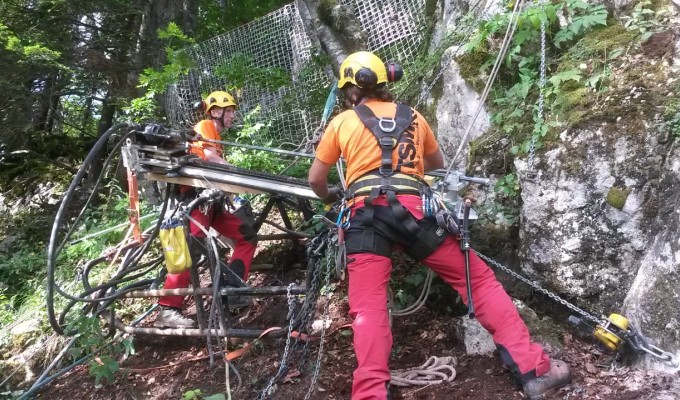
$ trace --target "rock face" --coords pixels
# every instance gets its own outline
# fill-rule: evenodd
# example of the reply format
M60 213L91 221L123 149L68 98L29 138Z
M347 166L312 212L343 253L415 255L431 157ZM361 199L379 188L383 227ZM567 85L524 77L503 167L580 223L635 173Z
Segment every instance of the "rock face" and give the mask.
M461 76L459 66L453 59L452 55L457 51L457 46L445 50L444 57L445 61L442 65L443 72L441 77L443 85L442 96L437 104L436 113L437 120L436 126L439 137L439 142L444 154L450 157L457 152L469 126L474 117L480 102L480 97L465 81ZM484 133L489 128L489 116L483 106L473 124L466 142L470 142ZM460 170L466 165L466 152L464 147L456 161L456 168Z
M436 103L436 124L431 121L438 134L438 140L446 157L452 157L457 151L469 125L473 118L480 102L480 95L461 77L460 68L455 58L459 51L459 46L453 46L446 49L442 56L438 78L434 83L442 85L441 96L437 99L431 95L432 87L423 87L427 106ZM470 29L460 26L461 18L466 15L475 2L448 0L438 4L437 21L432 35L431 48L437 48L448 34L458 29ZM489 115L483 106L474 122L466 143L470 142L484 133L489 127ZM481 6L484 13L491 13L498 7L499 1L492 0L482 2ZM466 163L466 149L465 145L457 159L455 168L462 170Z
M647 245L640 260L638 273L625 299L625 309L633 324L645 328L643 333L658 340L655 344L665 350L674 352L680 358L680 189L680 147L676 141L666 156L657 196L658 200L658 213L652 224L656 227L648 237ZM648 366L657 369L667 367L652 358L647 358Z
M596 103L597 110L586 110L587 116L568 126L537 156L538 180L522 182L518 249L521 270L544 287L577 304L597 317L618 313L626 315L633 326L654 345L680 356L680 192L680 134L663 119L670 99L679 96L677 77L679 66L680 35L676 30L657 33L637 49L640 54L616 66L610 88ZM441 65L441 96L428 98L427 103L436 107L436 129L445 154L450 157L456 152L480 97L460 76L460 68L453 59L456 47L446 49ZM438 11L439 19L432 37L432 46L436 46L457 24L470 6L466 1L444 1ZM482 109L468 141L480 136L489 128L489 115ZM630 1L604 1L617 17L631 8ZM679 368L648 357L642 361L649 368L675 370ZM517 172L526 171L525 160L515 159ZM465 148L455 167L465 167ZM475 160L475 167L486 164L490 160Z
M524 271L537 277L551 289L579 303L598 317L615 312L625 314L641 334L650 338L650 344L680 355L680 240L680 219L678 212L680 205L680 154L677 136L657 112L665 108L664 98L675 95L664 84L668 76L663 73L670 65L667 58L653 76L662 82L640 81L641 87L618 88L619 93L603 104L600 117L583 121L576 127L563 131L552 148L540 156L539 176L537 182L523 181L522 186L522 202L520 232L520 257ZM679 369L649 357L644 362L651 368L674 370ZM519 160L516 164L518 170L525 169ZM659 66L655 60L648 65Z
M537 182L524 181L522 186L521 235L521 255L525 271L539 276L555 290L596 306L603 315L620 309L620 304L636 275L646 245L645 238L651 227L644 213L654 213L653 204L656 191L650 179L659 172L663 161L660 155L662 149L653 136L645 137L617 125L604 124L586 129L570 129L561 133L558 147L544 154ZM524 167L518 163L518 171Z

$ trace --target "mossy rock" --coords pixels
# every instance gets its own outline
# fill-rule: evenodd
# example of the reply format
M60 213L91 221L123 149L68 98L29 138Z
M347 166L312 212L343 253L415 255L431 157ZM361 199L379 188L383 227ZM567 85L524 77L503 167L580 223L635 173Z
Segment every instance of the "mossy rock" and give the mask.
M0 375L4 379L8 379L5 387L15 388L13 389L19 388L25 385L28 379L32 379L33 377L27 375L27 369L22 367L23 363L18 360L7 360L3 361L0 361ZM10 376L14 371L14 375Z
M553 347L559 349L563 348L563 342L562 340L564 329L557 324L555 322L551 317L547 316L542 318L538 316L536 312L524 303L515 300L514 302L520 315L529 329L532 335L540 336L543 341L548 343Z
M627 198L631 191L631 188L624 188L612 187L609 191L606 199L608 204L617 209L622 210L625 205Z
M577 69L580 64L584 62L589 61L593 58L601 59L608 55L615 49L628 47L635 38L635 33L626 29L619 23L615 20L610 20L608 26L593 30L579 40L562 56L556 72Z
M317 12L319 16L320 20L328 25L333 25L333 18L332 16L333 12L333 8L338 5L337 0L320 0L317 8Z
M489 56L488 53L481 51L466 53L457 57L455 61L458 63L461 77L476 91L480 93L483 91L486 81L486 77L480 74L480 68L487 60Z

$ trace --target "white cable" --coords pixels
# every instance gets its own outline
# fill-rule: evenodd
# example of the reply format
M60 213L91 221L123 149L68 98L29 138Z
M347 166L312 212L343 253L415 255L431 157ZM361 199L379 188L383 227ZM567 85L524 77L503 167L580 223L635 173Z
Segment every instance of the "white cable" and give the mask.
M401 310L396 310L392 311L392 315L399 317L410 315L414 313L424 306L426 302L430 292L431 286L434 276L433 270L428 269L428 272L423 285L423 288L418 298L414 303L407 307ZM390 299L392 306L394 303L393 299Z
M490 74L473 117L468 124L466 131L456 152L450 162L443 179L445 183L455 163L458 156L461 152L463 147L467 145L467 139L472 131L473 125L481 111L485 103L493 82L500 68L501 63L504 58L512 38L516 29L519 18L514 17L523 4L524 0L518 0L515 4L510 18L510 22L507 29L500 49L493 68Z

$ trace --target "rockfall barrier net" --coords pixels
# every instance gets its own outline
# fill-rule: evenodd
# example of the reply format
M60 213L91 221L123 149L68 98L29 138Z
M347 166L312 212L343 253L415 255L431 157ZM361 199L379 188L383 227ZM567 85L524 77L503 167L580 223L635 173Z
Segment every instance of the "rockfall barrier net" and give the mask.
M290 4L259 19L184 50L192 66L189 73L180 77L177 82L169 87L166 97L166 109L170 123L176 127L190 127L204 116L192 110L192 105L213 90L227 90L236 95L242 120L257 132L258 144L280 148L291 148L310 151L309 141L320 124L324 106L333 79L326 75L327 65L323 57L317 56L295 4ZM368 50L376 52L385 60L394 60L406 65L420 52L424 36L424 16L425 0L341 0L340 4L349 8L359 21L368 39Z

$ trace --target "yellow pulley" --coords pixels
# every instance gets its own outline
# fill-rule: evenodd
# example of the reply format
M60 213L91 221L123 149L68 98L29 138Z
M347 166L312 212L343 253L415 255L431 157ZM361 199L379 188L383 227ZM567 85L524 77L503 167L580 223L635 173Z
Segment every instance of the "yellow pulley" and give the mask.
M618 350L619 346L623 343L624 338L629 326L629 322L626 317L616 313L612 313L603 323L596 326L593 332L593 336L605 346L605 348L613 352Z

